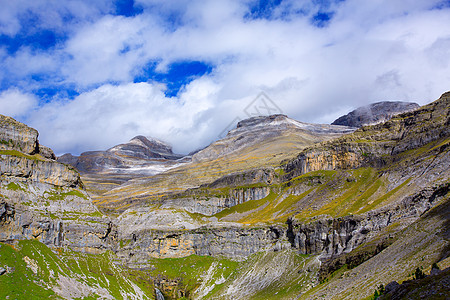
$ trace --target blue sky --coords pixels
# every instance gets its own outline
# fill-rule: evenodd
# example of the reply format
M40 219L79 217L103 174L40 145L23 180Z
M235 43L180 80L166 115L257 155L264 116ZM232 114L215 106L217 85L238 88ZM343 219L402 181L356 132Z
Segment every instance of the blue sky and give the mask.
M206 145L217 138L231 122L246 118L244 111L260 92L265 92L282 112L300 121L327 123L356 107L380 100L401 100L428 103L450 88L450 26L444 26L450 17L450 1L432 0L331 0L327 1L311 0L188 0L168 1L159 0L113 1L57 0L1 1L0 16L0 113L11 116L39 130L41 143L53 148L57 154L108 148L140 134L154 137L170 142L176 151L185 153Z

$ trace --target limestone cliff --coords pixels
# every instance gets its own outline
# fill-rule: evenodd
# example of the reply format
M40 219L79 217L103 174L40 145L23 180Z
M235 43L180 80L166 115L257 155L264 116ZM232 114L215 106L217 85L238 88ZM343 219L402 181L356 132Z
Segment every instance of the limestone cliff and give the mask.
M448 137L450 132L450 93L445 93L435 102L416 110L398 115L386 122L361 128L356 131L351 135L346 136L306 149L299 154L297 158L287 163L285 169L289 176L293 177L313 171L356 168L365 166L382 167L395 160L399 154L409 150L419 148L432 141Z
M56 162L50 148L39 146L37 131L8 117L0 116L0 135L4 141L0 155L0 241L15 241L25 239L37 239L47 245L57 247L68 246L72 248L90 252L100 252L111 247L106 241L111 231L111 222L108 218L103 216L91 202L84 188L78 173L73 167Z

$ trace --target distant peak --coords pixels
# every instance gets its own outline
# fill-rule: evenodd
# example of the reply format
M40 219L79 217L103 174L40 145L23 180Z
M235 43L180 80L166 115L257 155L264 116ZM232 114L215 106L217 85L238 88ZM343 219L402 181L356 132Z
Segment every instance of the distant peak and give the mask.
M395 101L381 101L357 108L346 115L340 117L333 122L332 125L341 125L353 127L360 127L366 125L374 124L380 122L385 121L389 119L394 115L408 111L414 110L420 106L416 103L411 102Z
M282 114L273 114L275 115L265 116L258 116L245 119L237 123L237 128L253 126L264 123L270 123L273 121L281 121L289 119L286 115Z

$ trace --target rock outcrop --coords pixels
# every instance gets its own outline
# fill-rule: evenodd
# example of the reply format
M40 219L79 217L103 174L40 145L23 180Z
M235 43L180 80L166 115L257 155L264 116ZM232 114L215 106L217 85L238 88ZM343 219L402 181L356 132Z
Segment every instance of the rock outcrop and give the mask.
M320 254L322 259L326 259L346 253L349 253L360 245L374 237L376 234L388 226L398 222L402 222L404 227L408 224L408 220L416 219L433 207L445 196L450 192L450 184L447 183L441 186L426 189L416 194L403 199L399 204L388 206L365 214L334 219L324 219L307 224L300 223L293 220L288 220L288 228L287 235L293 247L297 249L303 254Z
M419 148L435 140L448 137L450 133L450 93L445 93L436 101L419 109L398 115L386 122L358 129L352 135L346 136L306 149L299 154L297 158L287 163L285 169L292 177L318 170L350 169L367 166L382 167L395 160L396 156L406 151Z
M48 246L59 247L66 246L84 251L97 253L112 247L108 240L114 235L111 220L107 217L103 216L91 202L82 184L79 173L73 167L56 162L51 149L39 145L37 131L8 117L0 116L0 136L8 142L1 144L4 150L0 150L0 241L15 241L25 239L37 239Z
M268 196L270 192L270 187L249 187L251 188L239 189L231 189L227 194L206 196L208 195L195 196L195 192L193 193L185 193L176 197L169 197L166 201L165 199L161 207L162 209L171 208L180 208L192 213L198 213L209 216L216 214L227 208L229 208L248 201L262 199ZM194 194L190 197L189 194Z
M231 258L237 260L243 260L250 255L262 250L272 250L276 251L290 248L290 245L285 235L285 229L280 226L273 226L269 227L249 229L232 227L222 228L200 228L195 230L185 231L166 231L146 230L134 233L130 236L119 236L119 238L125 246L118 249L118 254L128 266L141 267L146 266L148 257L164 258L173 257L184 257L192 254Z
M23 124L17 121L10 117L6 116L0 115L0 150L17 150L23 153L28 154L36 154L39 152L38 131Z
M339 125L353 127L360 127L374 124L382 122L389 120L392 116L419 108L419 106L417 103L397 101L384 101L371 104L366 106L360 107L346 115L340 117L333 122L332 125Z

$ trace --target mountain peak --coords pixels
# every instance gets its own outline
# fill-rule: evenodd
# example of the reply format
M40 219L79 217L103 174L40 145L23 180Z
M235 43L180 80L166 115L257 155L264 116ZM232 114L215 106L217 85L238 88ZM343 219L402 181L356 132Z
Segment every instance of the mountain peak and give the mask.
M332 125L341 125L355 127L359 127L373 124L388 120L394 115L416 109L420 106L416 103L411 102L395 101L381 101L357 108L346 115L340 117L333 122Z
M283 114L273 114L275 115L263 116L257 116L246 119L243 120L237 123L237 128L255 126L255 125L264 124L268 124L274 121L283 121L290 118Z
M126 144L131 144L140 146L148 149L154 152L162 153L167 154L173 154L172 151L172 147L168 144L162 141L155 138L138 135L133 138L127 143Z

